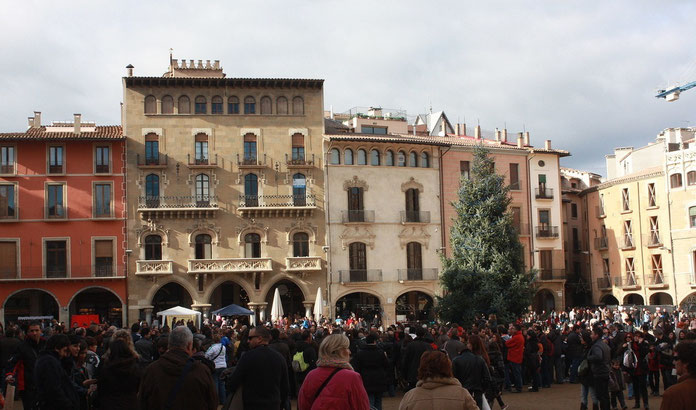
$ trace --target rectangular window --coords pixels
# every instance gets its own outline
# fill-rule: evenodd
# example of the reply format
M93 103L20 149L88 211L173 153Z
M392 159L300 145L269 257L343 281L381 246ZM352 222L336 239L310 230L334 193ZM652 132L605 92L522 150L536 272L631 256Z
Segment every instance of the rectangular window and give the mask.
M110 146L98 146L95 150L95 173L110 173Z
M5 279L14 279L18 277L17 262L17 241L0 241L0 278Z
M540 250L540 271L542 280L548 280L552 279L552 250Z
M630 220L626 220L625 222L624 220L624 247L626 248L630 248L634 247L632 233L632 225Z
M208 150L208 141L195 141L195 160L196 164L207 164L209 159Z
M576 251L580 251L580 243L578 229L576 228L572 228L572 232L573 250Z
M114 259L113 254L113 240L110 239L106 240L94 240L94 275L97 277L110 277L114 275L113 268L113 263Z
M519 164L515 163L511 163L510 165L509 163L510 170L509 168L510 182L510 189L515 190L520 190L519 171Z
M625 262L626 278L626 283L624 284L631 286L636 284L635 274L634 259L635 258L626 258Z
M244 105L244 113L247 114L255 114L255 102L245 102Z
M352 187L348 189L348 222L363 222L365 217L363 207L363 189L358 187Z
M649 240L649 245L658 245L661 243L660 239L660 235L658 221L658 216L653 216L649 218L650 235Z
M604 199L603 194L600 194L599 200L599 204L598 215L603 216L605 215Z
M514 229L517 231L518 235L522 234L521 229L521 207L512 207L512 211L513 225Z
M367 126L362 125L364 126L361 126L361 133L366 134L371 134L386 135L387 133L387 127Z
M656 205L656 197L655 184L653 183L649 183L648 186L648 206L651 207L655 207Z
M147 141L146 139L145 145L145 149L146 165L155 165L159 164L159 157L158 140L153 140Z
M577 204L575 203L571 203L571 217L575 219L577 219L578 215L578 211Z
M542 226L548 227L548 226L550 222L550 211L548 210L539 210L538 217L539 215L539 224Z
M610 263L608 258L604 258L603 260L602 258L603 264L603 272L606 277L610 277Z
M654 284L660 284L664 283L664 279L663 272L661 255L657 254L656 255L652 255L651 259L652 265L652 272Z
M244 161L247 162L256 161L257 157L256 141L245 141L244 144Z
M47 218L65 218L66 214L65 210L64 195L64 184L51 184L46 186L47 210Z
M49 166L48 173L53 174L59 174L64 172L64 148L61 146L49 146Z
M13 146L2 146L0 149L0 174L14 174L15 164L15 155Z
M544 174L539 174L538 177L538 184L540 189L545 189L546 187L546 181L547 183L546 175Z
M690 228L696 228L696 206L694 206L689 208L689 218Z
M4 184L0 186L0 219L12 219L16 217L15 189L15 184Z
M101 217L112 217L111 206L112 188L111 184L95 184L94 189L94 216L98 218Z
M460 161L460 169L461 177L467 180L470 179L470 162L468 161Z
M671 188L678 188L682 186L682 174L680 173L677 173L670 175L670 184Z
M45 262L46 278L63 278L67 277L67 240L47 240L45 243L45 252L46 258Z
M304 137L302 134L297 133L292 136L291 143L292 152L291 150L292 157L292 161L297 162L295 163L301 162L305 160Z
M211 105L211 110L212 114L223 114L223 104L220 99L220 102L212 102Z
M630 200L629 189L627 188L623 188L622 193L622 207L623 211L629 211L630 209Z

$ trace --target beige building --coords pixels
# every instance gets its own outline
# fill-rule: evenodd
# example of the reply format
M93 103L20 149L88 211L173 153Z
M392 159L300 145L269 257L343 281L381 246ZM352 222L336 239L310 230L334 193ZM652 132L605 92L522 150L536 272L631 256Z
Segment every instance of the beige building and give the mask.
M132 65L123 81L123 130L127 138L128 244L128 289L129 321L145 318L150 321L158 311L178 305L195 308L208 316L210 311L233 303L254 309L259 320L269 317L274 290L279 288L285 314L311 314L318 287L325 291L324 175L322 170L323 80L226 78L218 62L173 60L163 77L134 77Z

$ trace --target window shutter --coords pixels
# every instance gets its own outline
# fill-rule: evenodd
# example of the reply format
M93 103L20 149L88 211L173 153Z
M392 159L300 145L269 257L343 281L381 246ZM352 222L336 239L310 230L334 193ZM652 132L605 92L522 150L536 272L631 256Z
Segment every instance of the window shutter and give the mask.
M113 240L95 240L95 258L113 258Z
M252 133L246 133L244 137L244 142L256 142L256 135Z
M0 242L0 277L6 278L10 276L16 276L17 262L17 249L16 242Z
M198 133L197 135L196 133L195 140L197 142L207 142L208 140L208 136L204 133Z
M303 135L299 133L296 133L292 135L292 147L304 147L304 135Z

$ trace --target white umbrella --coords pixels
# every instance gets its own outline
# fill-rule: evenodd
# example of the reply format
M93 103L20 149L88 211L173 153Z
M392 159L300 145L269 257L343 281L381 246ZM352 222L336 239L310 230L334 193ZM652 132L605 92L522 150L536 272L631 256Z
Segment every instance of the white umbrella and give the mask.
M279 291L276 287L275 291L271 311L271 320L275 322L277 320L282 318L284 314Z
M313 310L315 320L317 321L321 320L322 313L323 309L323 302L322 297L321 288L318 288L317 291L316 297Z

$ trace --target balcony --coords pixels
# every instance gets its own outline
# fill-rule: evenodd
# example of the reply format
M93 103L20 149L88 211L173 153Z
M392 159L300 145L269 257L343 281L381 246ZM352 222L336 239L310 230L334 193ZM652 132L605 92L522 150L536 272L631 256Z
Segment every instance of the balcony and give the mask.
M618 277L614 278L614 286L624 289L638 289L641 287L640 284L639 279L632 275L628 275L624 277Z
M258 272L272 272L272 262L270 258L230 258L226 259L192 259L188 260L188 274L214 273L235 273Z
M208 157L194 157L192 161L192 159L190 154L187 155L188 169L205 169L214 168L218 166L218 158L216 153L213 160Z
M608 237L596 237L598 238L594 238L595 249L600 250L607 250L609 241L608 242Z
M604 207L600 206L596 206L595 210L596 210L597 219L598 218L605 218L606 216L605 212Z
M322 261L320 257L314 256L310 256L306 257L292 257L286 258L286 272L297 272L316 271L320 271L322 267Z
M553 198L553 189L549 188L539 187L535 189L535 199L552 200Z
M648 288L655 289L661 289L666 288L669 286L668 285L664 278L664 274L661 272L657 273L655 273L648 277L646 281L647 283Z
M0 165L0 174L14 174L15 172L14 168L14 164L6 165L8 164L4 165Z
M240 202L238 209L243 217L300 217L311 216L316 208L316 195L306 194L304 195L239 195Z
M216 196L204 195L196 195L192 196L139 196L138 211L143 220L158 219L191 219L214 218L219 210Z
M599 290L610 290L612 287L611 278L607 275L605 275L605 277L598 278L596 279L597 283L597 286Z
M400 211L401 221L402 224L407 223L430 223L430 211Z
M438 280L438 268L409 268L407 269L398 269L398 280L401 284L407 281L422 281L424 280L429 281Z
M535 227L535 237L541 239L554 239L559 237L559 231L558 226L542 225Z
M163 169L167 167L168 163L168 156L165 154L157 154L157 156L142 156L138 153L136 157L137 161L137 167L141 169Z
M139 276L146 276L169 275L173 274L173 261L169 260L136 260L136 270L135 274Z
M240 169L258 169L266 167L266 154L263 155L263 159L258 159L258 157L254 157L250 156L246 157L240 157L237 153L237 164Z
M535 280L542 281L555 281L566 280L566 271L567 270L563 269L539 268L538 273Z
M635 249L635 243L634 243L632 235L627 235L625 234L622 239L621 246L621 250L628 250Z
M374 210L342 210L341 213L341 219L342 223L370 223L374 222Z
M517 233L520 236L528 236L529 234L529 225L527 224L522 223L514 224L513 222L513 228Z
M658 247L663 246L663 242L659 232L651 232L650 234L646 235L643 236L643 240L646 246L649 247Z
M286 165L289 169L296 168L306 168L314 166L315 161L313 153L312 155L312 159L300 158L289 158L289 154L285 154L285 161Z
M339 270L339 281L341 284L350 283L381 282L382 280L382 269L351 269L349 270Z

